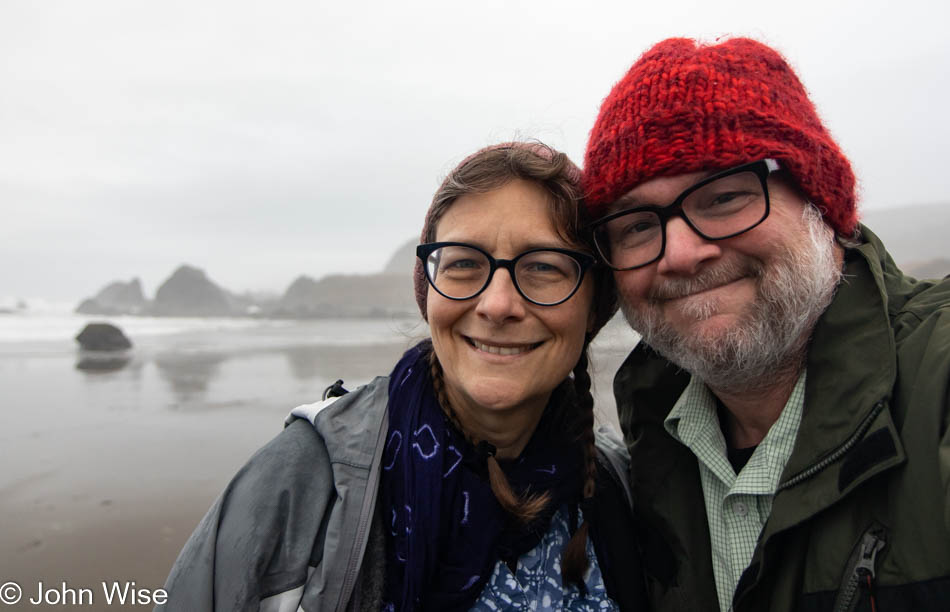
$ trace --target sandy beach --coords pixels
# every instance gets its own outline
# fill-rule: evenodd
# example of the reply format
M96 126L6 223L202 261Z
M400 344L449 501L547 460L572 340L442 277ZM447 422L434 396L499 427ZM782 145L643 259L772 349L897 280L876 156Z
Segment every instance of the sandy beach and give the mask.
M177 554L192 530L234 473L256 449L277 433L291 407L317 400L325 386L340 377L351 387L388 372L402 352L427 332L419 321L342 321L288 322L182 321L172 330L173 321L119 320L136 345L126 366L108 372L89 372L75 368L80 356L70 337L86 322L78 316L46 323L0 319L0 451L4 468L0 474L0 513L5 527L0 533L0 584L11 580L21 585L24 600L10 609L62 609L64 605L24 605L42 580L44 587L92 588L97 599L81 609L143 609L151 606L105 604L101 582L134 582L137 589L160 589ZM601 419L616 420L610 390L613 373L635 340L631 333L616 322L603 331L593 349L595 397ZM43 333L17 333L32 324L43 328Z

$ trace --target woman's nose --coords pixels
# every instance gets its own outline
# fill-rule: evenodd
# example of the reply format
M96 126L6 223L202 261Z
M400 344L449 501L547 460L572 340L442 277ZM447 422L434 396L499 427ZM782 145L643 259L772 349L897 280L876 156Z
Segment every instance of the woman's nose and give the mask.
M507 320L524 318L526 312L525 301L515 287L511 273L506 269L499 268L495 272L489 284L477 298L478 302L476 309L477 314L495 323L501 323Z

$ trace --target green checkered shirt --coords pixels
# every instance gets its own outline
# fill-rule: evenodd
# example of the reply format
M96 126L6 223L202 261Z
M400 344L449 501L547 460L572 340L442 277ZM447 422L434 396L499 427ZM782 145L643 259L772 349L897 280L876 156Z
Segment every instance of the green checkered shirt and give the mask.
M760 533L770 513L773 497L783 470L792 452L802 416L804 401L805 377L804 371L799 378L780 416L737 476L727 457L725 440L720 427L716 398L700 379L693 377L664 421L664 426L671 436L688 447L698 457L710 535L713 567L721 612L730 611L735 589L742 573L750 562Z

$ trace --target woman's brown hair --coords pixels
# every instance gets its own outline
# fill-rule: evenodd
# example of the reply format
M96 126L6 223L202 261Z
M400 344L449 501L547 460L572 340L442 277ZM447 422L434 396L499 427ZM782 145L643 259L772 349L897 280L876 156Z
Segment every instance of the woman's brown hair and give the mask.
M559 235L574 248L594 254L592 245L584 230L586 222L579 183L579 170L565 155L537 142L504 144L484 149L465 160L448 175L435 195L423 230L422 243L434 241L439 220L458 198L466 194L490 192L513 180L521 179L537 184L549 195L552 215ZM574 402L567 422L571 436L582 447L585 469L581 496L588 504L594 496L597 472L594 439L594 420L587 352L592 332L586 338L578 361L573 370ZM551 501L547 495L522 496L513 491L493 454L486 457L492 491L502 508L526 524L536 518ZM575 530L562 555L562 581L582 586L588 563L586 552L588 525L586 520ZM592 309L594 333L605 323L617 309L613 280L609 270L599 265L590 270L595 287ZM430 371L437 398L453 425L477 447L481 441L473 439L460 422L447 397L441 364L433 351L430 358ZM425 285L420 285L420 268L417 263L416 288L421 310L426 315L424 293Z

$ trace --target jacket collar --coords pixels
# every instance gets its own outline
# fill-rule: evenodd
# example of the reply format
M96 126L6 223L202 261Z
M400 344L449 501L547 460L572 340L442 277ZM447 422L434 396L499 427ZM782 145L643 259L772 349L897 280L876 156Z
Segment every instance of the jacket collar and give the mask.
M846 250L843 280L831 304L819 320L814 331L808 352L805 408L799 437L782 479L786 483L823 460L831 449L839 448L863 427L868 431L876 431L875 425L884 426L891 421L887 407L897 376L896 347L888 309L888 295L885 283L886 267L893 266L879 240L867 228L862 228L866 241L860 247ZM876 406L881 419L871 418ZM895 445L901 445L894 431ZM873 421L869 426L866 422L870 417Z

